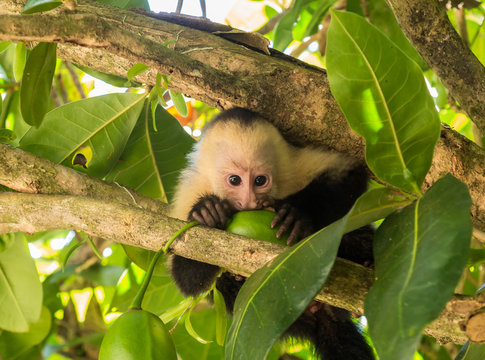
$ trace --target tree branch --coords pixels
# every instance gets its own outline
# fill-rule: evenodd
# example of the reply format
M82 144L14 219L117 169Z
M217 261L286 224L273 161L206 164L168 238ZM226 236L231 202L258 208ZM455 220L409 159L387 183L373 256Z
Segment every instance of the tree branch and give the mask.
M139 207L152 212L167 214L167 205L157 200L143 196L134 191L116 183L109 183L55 163L0 142L0 184L17 191L25 193L32 193L58 195L70 194L71 195L86 196L96 199Z
M184 225L183 221L135 207L86 197L59 195L47 195L12 193L0 193L0 233L20 231L30 233L63 228L73 228L112 241L153 250L157 250L167 242L171 235ZM182 256L221 266L233 272L247 276L284 251L284 246L243 237L215 229L200 226L191 229L173 243L171 251ZM328 281L316 299L362 314L364 298L373 282L373 272L369 269L345 260L337 259ZM440 316L427 330L429 334L444 342L464 343L467 339L460 327L466 327L468 317L473 320L476 311L485 305L485 294L476 297L458 296L448 303L447 307ZM473 328L476 321L472 321Z
M128 68L139 62L152 66L150 70L140 75L136 80L154 85L157 71L169 75L174 89L220 108L225 108L235 105L245 107L263 115L275 124L287 137L299 144L311 143L344 152L363 159L364 155L364 145L362 139L351 131L330 91L325 71L273 51L271 56L250 50L214 35L87 0L81 1L73 12L62 7L54 12L24 16L17 15L24 1L0 0L0 31L0 40L17 41L59 41L58 57L101 71L125 77ZM433 163L425 182L427 188L445 174L449 172L468 185L473 200L472 213L474 226L485 232L485 151L448 128L442 130L441 138L436 148ZM177 40L174 48L163 46L163 41Z
M480 62L461 38L452 25L446 13L445 9L439 1L433 0L387 0L402 29L410 41L426 62L437 75L453 97L458 101L483 134L485 132L485 69Z

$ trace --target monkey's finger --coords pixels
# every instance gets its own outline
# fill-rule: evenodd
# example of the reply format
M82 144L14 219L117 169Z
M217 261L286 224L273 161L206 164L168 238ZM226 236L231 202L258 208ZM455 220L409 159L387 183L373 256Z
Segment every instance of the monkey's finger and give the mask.
M192 212L190 218L189 216L189 220L194 220L199 222L200 224L208 226L208 224L206 224L205 219L201 216L199 212L194 212L196 211Z
M271 224L271 228L275 228L281 221L281 220L285 218L289 210L289 206L285 205L283 205L277 212Z
M296 219L296 215L294 211L290 211L284 219L279 228L276 235L277 238L281 238L281 236L295 224Z
M287 240L287 245L291 245L296 242L297 242L300 237L302 228L302 222L300 221L296 221L294 226Z
M212 227L222 228L224 224L221 223L221 218L220 220L219 214L216 208L216 207L219 202L214 201L206 201L205 205L205 209L204 209L207 213L204 212L203 215L204 217L207 216L209 221L209 219L211 219L213 225L209 225Z
M217 213L218 219L220 223L221 227L225 227L226 221L227 223L228 218L227 214L223 207L223 204L219 203L216 203L215 205L215 209Z
M216 227L217 224L210 211L206 208L202 208L200 211L200 214L203 219L203 223L208 226L211 227Z

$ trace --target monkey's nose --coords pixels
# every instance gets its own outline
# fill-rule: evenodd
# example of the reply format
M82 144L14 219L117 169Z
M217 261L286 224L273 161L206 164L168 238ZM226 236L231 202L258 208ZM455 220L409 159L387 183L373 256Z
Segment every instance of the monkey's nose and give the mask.
M253 210L260 209L262 208L262 204L258 200L254 199L246 199L238 201L237 200L236 204L239 210Z

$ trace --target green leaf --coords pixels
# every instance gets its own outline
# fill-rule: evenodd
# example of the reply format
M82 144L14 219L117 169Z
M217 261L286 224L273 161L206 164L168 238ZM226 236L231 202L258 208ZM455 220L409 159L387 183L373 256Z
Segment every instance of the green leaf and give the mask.
M187 105L183 96L181 93L170 90L169 89L169 93L172 100L176 109L181 116L183 117L187 117L188 113Z
M0 235L1 238L11 236L16 238L9 247L0 253L0 304L0 329L15 332L25 332L29 330L30 325L38 321L41 314L42 304L42 288L34 262L30 255L25 238L23 234L17 233L16 234Z
M27 332L21 332L23 333L4 331L0 334L0 353L3 359L15 359L26 352L32 347L40 343L48 335L51 328L52 319L49 310L44 306L42 309L40 317L37 321L31 324Z
M223 346L225 339L227 327L227 316L226 307L223 295L221 293L215 286L213 292L213 297L216 314L216 340L218 345Z
M22 78L20 94L21 98L20 102L23 119L30 125L38 127L41 123L47 111L49 105L52 81L56 65L56 43L39 43L31 52L27 60Z
M468 342L460 349L460 351L455 359L456 360L483 360L485 357L485 344L476 344Z
M144 195L171 202L180 171L186 166L185 154L189 152L195 142L183 129L177 120L161 107L157 107L155 114L158 125L159 131L155 132L152 126L151 113L149 106L145 107L121 157L123 161L118 163L107 176L107 179L129 187Z
M167 323L182 316L190 307L192 303L193 299L191 298L185 298L178 304L170 308L163 312L160 316L161 320L165 323Z
M332 267L347 220L347 216L291 247L252 274L242 287L236 299L232 324L230 328L226 345L226 360L233 359L264 359L273 344L280 336L300 315L318 292L323 286Z
M224 358L223 353L223 348L214 341L209 344L202 344L190 336L188 334L184 326L178 325L173 332L173 338L177 349L177 353L181 359L214 360L220 360ZM205 339L215 340L215 327L216 318L215 318L213 309L202 309L192 312L191 317L191 323L197 330L199 335Z
M143 309L158 315L162 313L166 310L177 305L184 300L178 289L174 284L166 269L164 274L159 274L156 276L152 277L146 293L143 299L142 306ZM110 308L116 309L116 311L127 311L141 283L145 272L136 266L132 264L123 275L118 284L115 295L112 300Z
M371 23L377 27L389 37L400 49L423 69L427 69L427 66L415 48L410 43L404 34L395 17L392 11L385 0L373 0L367 4L368 10L368 14Z
M278 23L275 28L274 35L273 48L282 51L290 44L293 39L293 28L296 21L297 21L301 11L311 0L295 0L291 9Z
M7 49L10 46L11 42L7 41L0 41L0 53Z
M149 69L149 66L146 65L141 63L137 63L130 68L127 73L127 77L130 82L133 78Z
M32 128L25 134L20 143L22 149L66 166L72 166L72 158L81 146L88 146L92 149L93 157L86 172L93 176L102 177L115 165L127 142L143 106L144 96L131 93L112 94L85 99L67 104L50 111L46 116L42 124L38 129ZM83 170L81 166L76 166L78 170Z
M123 274L126 269L122 267L113 265L105 265L95 264L86 269L85 269L78 273L80 276L96 285L103 286L116 286Z
M474 249L470 248L468 253L468 257L467 264L469 266L480 263L485 262L485 249Z
M485 344L473 344L468 341L461 347L460 351L456 357L455 360L483 360L485 357Z
M323 0L315 11L308 25L303 37L307 37L317 33L319 25L322 23L323 19L327 14L329 10L337 0Z
M3 128L1 129L0 130L0 142L7 142L12 141L16 139L16 135L13 131L8 129ZM1 111L1 98L0 100L0 113Z
M15 51L15 56L13 66L13 70L14 76L16 81L19 82L21 81L26 63L27 55L27 49L24 43L20 42L16 44Z
M28 0L23 9L22 8L22 13L25 14L31 14L39 12L48 11L57 7L62 4L62 0Z
M385 187L381 187L366 192L358 198L351 211L349 217L346 227L345 232L349 232L376 221L384 218L396 210L410 204L411 200L396 193L393 189Z
M361 0L347 0L347 4L346 9L347 12L352 12L362 16L364 15L363 12Z
M365 313L368 319L370 335L381 360L391 359L395 360L412 358L424 327L437 316L450 298L466 263L472 228L470 216L471 200L466 186L449 174L435 183L424 196L408 207L388 217L377 230L374 241L375 269L376 281L369 292L365 302Z
M5 102L5 106L4 113L6 116L6 120L11 124L13 124L13 128L9 127L15 132L16 136L15 144L18 145L18 141L23 137L23 135L32 127L23 120L20 109L20 92L19 90L7 95Z
M440 122L419 67L382 33L363 18L354 14L332 11L332 20L328 34L327 57L328 76L332 91L353 130L363 136L366 141L366 159L370 169L383 181L407 191L419 193L419 189L430 166L434 147L440 132Z
M122 246L126 254L130 260L142 269L146 271L148 269L152 259L156 252L138 247L123 244ZM166 276L166 271L165 264L158 260L155 266L154 273L155 276L159 275Z
M199 342L203 344L210 344L212 341L202 338L195 330L192 325L190 320L193 308L196 304L192 305L185 318L185 327L188 333L191 337L195 339Z
M82 241L77 241L77 239L73 239L69 244L69 245L62 249L61 254L61 267L63 271L64 271L67 265L68 260L77 249L87 242L87 238Z
M142 84L135 81L131 81L123 77L117 76L118 75L109 74L97 71L84 66L78 65L74 65L79 69L85 73L95 78L103 81L107 83L116 87L137 87Z

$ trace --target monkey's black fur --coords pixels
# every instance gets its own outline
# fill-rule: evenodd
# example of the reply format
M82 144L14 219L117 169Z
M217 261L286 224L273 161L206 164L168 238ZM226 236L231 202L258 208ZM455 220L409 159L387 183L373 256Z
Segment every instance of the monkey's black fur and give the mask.
M345 215L350 209L355 201L366 189L368 178L363 164L356 162L337 173L329 170L323 172L301 191L275 202L275 208L277 212L284 208L291 209L293 215L297 214L303 225L300 235L308 235L324 227ZM372 351L354 324L348 311L325 304L314 302L290 327L284 335L311 340L322 360L369 360L374 359ZM178 256L174 256L171 269L174 280L184 295L198 295L208 290L219 273L218 267ZM373 230L368 226L344 235L337 256L362 264L368 265L373 262L372 249ZM215 195L209 194L197 200L187 218L192 221L194 212L207 211L214 220L213 227L224 229L225 219L233 216L234 210L228 208L226 203ZM217 280L216 286L224 297L228 311L232 313L236 296L244 280L229 273L223 273ZM234 109L221 113L216 121L237 121L243 126L249 126L257 117L252 113L243 109ZM225 209L222 215L214 209L217 204Z

